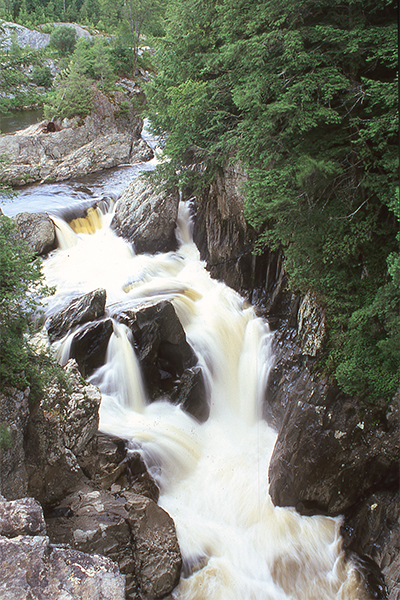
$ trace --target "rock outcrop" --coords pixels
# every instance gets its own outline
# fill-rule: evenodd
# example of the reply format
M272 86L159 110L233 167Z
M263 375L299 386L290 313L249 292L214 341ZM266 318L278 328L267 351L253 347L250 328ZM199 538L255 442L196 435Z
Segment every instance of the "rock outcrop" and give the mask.
M175 235L178 212L179 196L177 191L163 192L157 192L143 177L135 180L126 188L117 203L114 216L111 225L118 235L122 236L133 244L136 254L147 253L167 252L176 249L178 244Z
M28 476L26 467L25 456L24 441L28 424L29 414L29 388L22 390L15 388L7 388L0 395L0 423L2 442L0 446L0 493L10 500L16 499L26 495L28 491Z
M140 137L143 124L142 119L136 115L131 104L128 110L120 110L127 101L124 93L118 91L108 96L93 88L94 111L84 119L76 117L59 123L56 131L48 133L47 122L36 124L16 133L0 136L0 154L5 155L7 163L2 171L1 180L15 186L19 186L38 181L58 181L95 172L124 163L134 163L149 160L154 153Z
M98 428L99 417L98 413L101 397L99 390L92 385L83 383L75 362L71 360L66 366L70 388L69 393L60 391L56 383L53 388L47 390L45 399L32 408L25 437L25 459L28 476L28 493L39 501L45 508L58 502L67 494L86 481L86 476L80 465L85 465L87 454L95 453L96 436Z
M89 555L72 549L51 544L46 534L46 527L42 510L39 504L31 498L23 498L10 503L0 497L0 556L1 566L0 597L4 600L16 600L28 598L45 598L49 600L57 600L61 597L80 598L87 600L125 600L125 585L124 576L120 574L118 566L106 557L93 554Z
M115 495L105 490L98 491L88 488L65 498L61 505L54 509L47 518L48 535L53 543L65 543L84 552L95 552L107 557L118 563L126 578L126 592L128 598L140 598L144 600L156 600L164 597L173 590L179 580L182 561L173 522L169 515L151 499L126 491Z

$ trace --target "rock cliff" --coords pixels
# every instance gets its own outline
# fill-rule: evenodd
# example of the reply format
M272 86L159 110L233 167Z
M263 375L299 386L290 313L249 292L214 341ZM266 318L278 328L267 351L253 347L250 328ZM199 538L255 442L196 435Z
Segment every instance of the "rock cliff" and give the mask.
M360 399L345 396L333 385L313 374L312 366L324 345L326 333L324 312L311 293L302 298L288 288L283 253L267 251L261 256L254 256L254 232L245 222L243 187L247 178L239 163L225 167L216 177L212 185L195 199L195 240L212 276L221 279L251 301L261 315L266 317L275 331L274 340L275 363L270 375L264 405L264 417L279 432L269 471L270 493L275 504L294 507L304 514L344 514L343 533L348 553L356 552L368 579L371 597L397 599L400 593L400 523L399 465L400 457L400 415L397 398L388 406L367 407Z

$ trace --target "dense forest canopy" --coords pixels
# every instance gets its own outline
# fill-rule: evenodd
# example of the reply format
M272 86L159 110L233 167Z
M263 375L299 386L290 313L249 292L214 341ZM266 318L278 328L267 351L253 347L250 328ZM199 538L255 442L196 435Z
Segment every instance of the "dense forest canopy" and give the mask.
M211 0L172 1L167 10L166 36L159 42L158 73L148 90L150 118L157 131L169 131L165 152L171 157L170 173L193 175L184 166L196 156L210 166L209 172L231 159L240 159L247 170L247 218L257 231L259 251L266 245L283 249L291 287L302 291L313 290L327 311L330 339L320 369L335 375L344 391L376 398L392 396L399 384L399 331L398 194L398 154L397 3L384 0L281 1Z
M312 289L326 312L329 334L326 350L318 365L320 372L335 377L344 391L373 400L389 399L400 385L400 293L398 165L398 139L397 2L386 0L251 0L0 0L0 17L29 25L55 20L80 21L113 35L102 40L76 43L65 73L58 76L50 96L50 107L57 106L66 89L84 90L93 79L106 91L114 85L117 74L135 73L139 40L156 48L151 81L146 85L147 111L155 131L166 136L165 153L168 157L162 176L179 185L204 186L227 161L240 160L248 175L246 190L246 217L257 233L257 252L269 247L282 249L291 288L303 293ZM195 161L208 168L192 169ZM85 110L86 100L82 100L79 111Z

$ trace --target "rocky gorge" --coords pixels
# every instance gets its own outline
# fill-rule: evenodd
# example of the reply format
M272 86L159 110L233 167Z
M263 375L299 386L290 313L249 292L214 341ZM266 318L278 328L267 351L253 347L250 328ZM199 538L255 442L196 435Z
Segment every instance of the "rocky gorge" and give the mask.
M21 576L10 588L11 574L3 581L4 598L26 598L30 590L56 599L67 585L84 586L86 598L130 598L155 599L168 597L181 577L182 561L172 518L157 504L159 490L138 453L130 451L124 440L98 433L100 393L96 387L82 380L103 364L112 329L111 317L128 327L134 341L148 393L153 402L166 395L203 423L208 416L205 381L172 303L162 300L116 314L105 314L106 290L99 289L73 299L66 308L51 315L46 324L50 341L60 340L71 329L79 327L71 343L71 359L65 366L72 384L68 392L60 392L55 385L35 407L29 405L29 390L8 389L1 397L0 420L11 431L12 447L1 449L1 502L3 554L10 565L18 562ZM242 186L245 176L238 162L223 169L208 189L192 201L195 241L213 277L224 281L254 305L274 330L274 364L268 379L262 414L278 434L269 469L270 494L275 505L293 507L302 514L343 515L342 533L347 553L360 567L368 597L394 600L400 597L399 455L400 395L388 406L367 407L361 399L346 397L332 384L314 375L311 368L324 344L325 329L324 314L312 294L302 297L288 290L283 255L278 252L253 255L254 233L245 222ZM123 163L149 159L153 152L140 141L141 121L132 115L122 123L115 116L115 106L109 98L99 98L98 110L82 124L76 121L60 124L60 131L44 134L38 126L0 138L0 153L7 148L11 161L5 175L15 186L34 181L66 179ZM179 196L176 191L157 193L139 178L127 187L117 204L111 227L140 253L175 251ZM40 256L57 247L56 227L47 215L17 215L19 231ZM74 597L77 587L67 590Z

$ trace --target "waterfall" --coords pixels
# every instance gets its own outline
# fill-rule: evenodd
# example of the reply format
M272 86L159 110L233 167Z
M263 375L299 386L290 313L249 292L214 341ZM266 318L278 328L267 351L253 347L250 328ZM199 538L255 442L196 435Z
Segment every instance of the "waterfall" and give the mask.
M205 379L211 415L203 425L166 400L148 404L129 330L115 322L104 365L90 379L101 389L100 428L103 432L122 437L141 452L150 472L161 489L159 504L174 518L184 563L183 576L173 595L174 600L354 600L358 597L358 574L344 556L340 534L341 519L320 516L304 517L289 509L274 507L268 494L268 465L277 435L260 417L268 374L273 364L271 347L272 335L267 325L237 293L210 277L191 238L188 207L181 204L177 235L181 245L176 253L136 256L129 245L111 231L106 217L102 217L100 229L84 233L70 231L56 219L56 225L64 239L62 246L46 260L44 267L49 284L57 286L57 293L49 302L50 313L73 293L84 293L101 286L107 289L107 310L114 315L124 308L137 306L155 299L167 299L171 301L184 328L188 342L196 352Z

